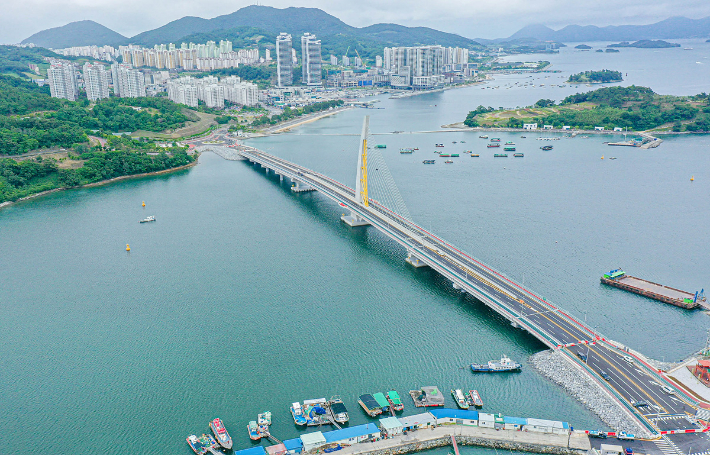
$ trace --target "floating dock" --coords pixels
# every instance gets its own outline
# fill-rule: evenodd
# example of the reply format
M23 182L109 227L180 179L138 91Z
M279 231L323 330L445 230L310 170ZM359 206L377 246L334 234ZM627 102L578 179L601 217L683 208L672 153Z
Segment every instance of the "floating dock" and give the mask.
M444 406L445 400L439 389L435 386L427 386L429 387L424 387L420 390L413 390L409 391L409 394L412 398L416 407L429 407Z
M601 277L602 283L676 306L687 309L693 309L701 306L710 310L704 295L704 290L694 293L684 291L628 275L621 269L617 269L609 272Z

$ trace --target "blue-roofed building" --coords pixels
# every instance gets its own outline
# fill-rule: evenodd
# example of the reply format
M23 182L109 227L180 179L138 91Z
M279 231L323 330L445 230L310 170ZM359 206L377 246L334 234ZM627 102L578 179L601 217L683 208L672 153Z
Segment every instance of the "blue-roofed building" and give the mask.
M263 446L256 446L250 448L237 451L233 451L234 455L266 455L266 452Z
M293 438L295 439L284 440L283 443L286 449L289 454L300 454L303 448L303 444L300 438Z
M374 423L365 424L322 433L327 443L330 444L353 444L368 440L373 440L380 437L380 431Z
M417 430L423 428L428 428L436 425L437 422L435 417L431 413L428 412L409 416L400 417L398 418L401 423L403 427L403 431L410 431Z
M479 412L474 410L467 410L444 408L433 409L428 412L436 419L436 423L440 425L443 424L454 424L474 426L478 426Z
M504 429L509 430L521 430L527 423L527 419L525 418L505 416L503 417L504 423Z

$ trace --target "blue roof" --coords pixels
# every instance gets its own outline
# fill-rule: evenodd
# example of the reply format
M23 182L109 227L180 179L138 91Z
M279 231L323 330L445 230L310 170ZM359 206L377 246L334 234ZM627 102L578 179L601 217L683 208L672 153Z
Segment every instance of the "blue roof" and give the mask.
M527 418L504 416L504 423L507 424L527 425Z
M265 450L263 446L257 446L237 451L233 451L234 455L238 454L241 455L264 455L266 454Z
M300 438L293 438L295 439L284 440L283 443L287 450L295 450L300 449L304 446Z
M369 423L367 424L360 425L322 433L327 443L340 441L348 439L381 432L374 423Z
M433 409L429 411L436 419L443 418L466 419L469 420L478 420L478 411L472 410L466 410L443 408L439 408L437 409Z

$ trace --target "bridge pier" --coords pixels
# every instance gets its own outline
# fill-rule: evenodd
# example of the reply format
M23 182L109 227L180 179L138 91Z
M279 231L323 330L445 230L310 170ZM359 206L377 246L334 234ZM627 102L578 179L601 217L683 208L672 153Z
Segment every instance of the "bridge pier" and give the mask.
M296 192L300 192L315 191L315 188L300 181L296 179L292 179L293 183L293 186L291 187L291 191Z
M371 225L368 221L364 219L357 214L355 212L351 211L350 215L342 215L341 220L347 224L352 227Z
M408 255L406 259L405 260L411 265L416 268L429 266L424 261L417 257L413 251L409 250L408 251Z

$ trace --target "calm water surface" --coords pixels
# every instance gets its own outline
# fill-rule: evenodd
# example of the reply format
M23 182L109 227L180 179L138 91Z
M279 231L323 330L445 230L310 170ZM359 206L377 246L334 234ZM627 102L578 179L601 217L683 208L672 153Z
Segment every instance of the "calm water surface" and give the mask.
M603 424L561 390L526 366L520 375L474 376L465 367L472 361L485 361L506 354L522 362L545 347L473 299L454 291L448 282L429 270L415 270L404 263L404 251L371 228L352 229L339 222L340 207L316 193L292 194L287 185L244 162L229 162L206 152L196 168L176 174L58 193L0 210L0 334L2 409L0 425L7 437L1 453L191 453L183 440L188 434L206 432L208 419L221 416L239 448L252 446L244 426L264 409L274 413L273 433L282 440L299 435L287 409L292 401L340 394L350 409L352 425L369 421L356 404L358 394L397 389L402 394L422 385L438 385L447 396L451 388L478 388L489 412L566 420L579 428L600 428ZM556 140L552 152L542 152L535 134L501 134L501 140L514 140L526 158L495 159L474 133L376 134L376 138L414 220L563 307L607 335L654 357L676 360L703 346L709 318L599 285L599 274L619 266L638 276L692 291L707 286L710 273L705 246L710 218L710 137L670 136L659 149L645 150L606 147L605 136ZM459 121L476 105L526 105L564 89L537 91L471 88L398 100L381 99L378 111L352 110L299 128L292 133L250 141L253 145L354 185L357 137L364 114L370 113L373 132L437 130L441 124ZM423 166L439 141L450 151L474 150L482 155L477 159L464 155L451 165ZM400 146L420 148L414 155L399 155ZM145 215L156 215L157 223L138 224ZM493 83L499 85L527 76L516 75ZM465 453L488 454L488 450L468 448ZM407 414L416 412L406 398Z

